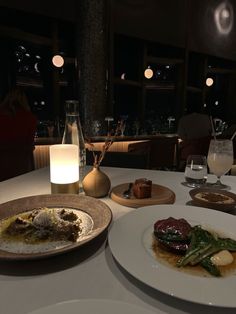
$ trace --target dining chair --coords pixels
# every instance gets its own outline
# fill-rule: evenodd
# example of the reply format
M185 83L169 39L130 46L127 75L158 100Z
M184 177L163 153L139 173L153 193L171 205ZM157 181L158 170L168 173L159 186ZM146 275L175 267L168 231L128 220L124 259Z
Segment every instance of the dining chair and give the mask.
M178 166L178 136L170 136L172 137L163 136L163 137L152 139L150 145L150 161L149 165L150 169L165 170L175 170Z
M179 155L179 165L178 170L183 171L185 167L186 161L189 155L202 155L207 156L208 154L209 146L211 138L210 136L206 136L208 137L204 137L196 139L187 139L180 142L179 147L178 153Z

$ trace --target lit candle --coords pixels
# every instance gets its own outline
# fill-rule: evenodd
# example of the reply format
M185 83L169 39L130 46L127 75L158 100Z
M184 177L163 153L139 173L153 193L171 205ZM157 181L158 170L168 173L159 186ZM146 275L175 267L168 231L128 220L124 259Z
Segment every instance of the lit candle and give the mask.
M70 144L60 144L58 145L54 145L50 146L50 178L52 190L52 193L78 193L79 185L78 186L79 176L79 159L78 146Z

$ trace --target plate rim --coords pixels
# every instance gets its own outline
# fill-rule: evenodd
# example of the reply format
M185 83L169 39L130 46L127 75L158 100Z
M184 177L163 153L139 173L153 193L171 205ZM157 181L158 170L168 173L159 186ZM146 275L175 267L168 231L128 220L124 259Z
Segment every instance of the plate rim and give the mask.
M220 226L225 219L232 224L227 225L227 229L226 234L232 232L236 240L236 232L234 226L236 217L229 214L218 211L213 211L207 208L183 205L154 205L132 211L116 220L109 232L108 241L111 252L113 256L122 267L129 273L141 282L163 293L183 300L205 305L229 308L236 307L236 301L235 296L224 295L225 290L219 287L219 280L227 286L225 291L229 290L229 284L234 284L234 290L236 289L236 285L233 281L234 276L219 278L200 277L189 274L183 273L170 267L166 266L149 254L143 244L143 234L150 226L154 224L154 214L156 220L171 217L182 218L194 220L202 218L202 222L213 227L212 224L207 221L213 217L220 218L218 224L215 228L221 230ZM214 291L220 290L222 294L220 300L215 296L215 292L209 291L209 287L215 287ZM132 247L132 254L127 254L128 246ZM167 277L171 281L171 285L165 282ZM119 240L116 236L117 230L120 235ZM149 224L144 226L145 219ZM143 269L149 269L149 272L144 272ZM129 237L127 240L127 232L129 232ZM193 281L192 289L189 288ZM134 251L138 249L137 255ZM225 231L222 224L222 231ZM130 236L132 230L133 237ZM140 232L136 231L139 227ZM135 254L138 256L135 260Z
M119 307L122 307L123 310L128 309L139 311L145 314L154 314L154 313L158 314L165 313L160 310L154 312L148 309L146 309L142 306L137 305L130 302L119 300L99 298L87 298L83 299L74 299L62 301L43 307L34 310L28 313L29 314L42 314L41 310L50 310L59 306L66 306L72 304L81 305L79 306L93 303L97 306L101 306L105 305L107 307L109 304L114 306L115 305ZM128 307L127 309L125 308Z
M112 212L109 206L100 200L87 196L83 195L71 194L43 194L41 195L37 195L27 196L11 200L0 204L0 221L4 219L12 216L11 212L4 213L3 211L5 211L14 204L16 207L18 202L22 203L21 207L24 202L29 204L32 201L36 201L38 198L47 203L47 199L53 200L55 202L55 206L70 207L75 210L83 211L89 215L94 221L94 216L88 208L79 208L81 205L78 200L85 202L86 200L89 202L94 202L96 207L97 203L98 205L97 210L101 211L99 206L102 206L104 211L104 215L107 215L107 218L102 225L99 225L99 228L93 228L92 231L91 236L87 237L83 240L79 242L73 243L67 246L61 248L50 250L45 252L29 253L16 253L10 252L0 249L0 260L5 261L19 261L34 260L43 259L58 255L75 250L85 245L93 240L97 237L107 229L111 223L113 216ZM32 210L35 206L34 207L22 210L21 209L18 213L24 212ZM78 201L78 207L74 208L77 205L69 205L76 201L76 198ZM56 204L60 201L60 205ZM1 216L7 214L3 217ZM37 207L41 207L40 205Z

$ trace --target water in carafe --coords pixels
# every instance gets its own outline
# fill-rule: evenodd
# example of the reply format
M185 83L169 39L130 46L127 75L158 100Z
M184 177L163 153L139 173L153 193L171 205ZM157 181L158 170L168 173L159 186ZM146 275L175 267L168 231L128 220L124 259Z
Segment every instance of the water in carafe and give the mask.
M86 150L85 145L84 138L80 121L79 110L79 102L76 100L67 100L65 106L66 116L65 123L65 127L62 142L62 144L73 144L78 145L79 149L79 177L80 191L84 190L82 189L82 183L85 173L84 174L86 163Z

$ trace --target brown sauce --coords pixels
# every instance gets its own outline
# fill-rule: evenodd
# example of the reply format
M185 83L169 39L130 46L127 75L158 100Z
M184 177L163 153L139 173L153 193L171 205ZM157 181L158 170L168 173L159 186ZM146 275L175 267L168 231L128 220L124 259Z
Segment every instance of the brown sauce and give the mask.
M204 277L213 277L207 271L200 266L189 266L189 265L182 267L176 267L176 265L177 261L183 256L168 251L164 249L161 245L159 245L158 241L153 235L153 239L152 248L154 253L157 260L166 265L173 268L178 271L191 274L192 275ZM236 252L231 252L234 258L234 260L231 264L224 266L218 266L223 277L231 275L236 275Z
M211 202L223 204L225 203L226 204L234 203L234 199L226 195L221 194L217 193L209 192L201 192L196 194L195 197L201 199L201 200Z

